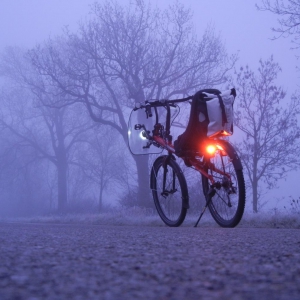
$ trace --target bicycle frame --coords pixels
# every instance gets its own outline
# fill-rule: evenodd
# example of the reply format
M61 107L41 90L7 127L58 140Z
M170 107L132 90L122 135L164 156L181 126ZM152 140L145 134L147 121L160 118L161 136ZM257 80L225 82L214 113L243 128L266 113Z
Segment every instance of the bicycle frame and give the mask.
M151 135L149 130L143 125L137 124L136 128L144 128L144 135L149 141L149 146L152 144L168 151L168 155L176 155L174 146L172 142L172 136L170 135L171 119L170 104L174 107L176 103L186 101L190 98L184 98L186 99L171 100L162 102L158 101L152 103L148 103L144 106L139 107L141 108L145 108L147 117L152 117L151 107L164 107L167 109L166 122L166 128L162 132L162 127L160 123L158 123L157 111L155 111L156 117L155 115L156 121L154 127L153 134ZM214 186L215 182L213 178L205 169L211 169L216 172L223 176L226 176L231 183L231 179L230 175L217 168L211 164L206 163L213 154L205 154L202 156L203 161L198 160L201 158L199 155L198 159L195 157L181 158L186 162L188 161L189 165L199 172L209 180L212 186ZM203 148L205 148L205 144L210 145L214 145L216 151L221 151L225 152L221 144L220 139L214 138L206 138L202 143Z
M130 116L128 126L128 137L129 147L132 154L159 154L152 165L150 177L150 185L155 206L159 215L165 224L173 227L182 225L189 205L189 197L188 188L185 176L176 160L175 156L181 158L187 167L191 167L200 173L202 182L202 190L206 200L205 205L194 227L198 224L208 206L213 219L222 227L234 227L240 222L245 208L245 185L241 161L235 149L224 137L233 132L228 130L210 131L210 136L206 137L198 127L198 123L189 121L188 126L189 133L184 132L173 144L173 138L170 131L172 122L177 115L173 115L172 107L178 107L177 103L193 99L191 111L192 120L196 120L195 109L199 109L195 105L197 98L189 97L183 99L169 100L158 100L151 102L146 101L144 105L134 108ZM164 150L168 151L167 155L159 155ZM236 97L233 88L230 95ZM195 139L193 142L193 132L195 132ZM225 90L224 97L229 94ZM158 110L160 106L164 111ZM156 112L152 114L151 108ZM210 90L202 90L205 92Z
M189 162L193 168L209 179L212 185L215 183L215 182L212 176L205 171L201 162L194 158L194 159L189 158ZM175 154L175 151L174 146L172 143L168 142L161 137L159 136L153 136L153 140L163 148L168 151L169 155L171 154ZM221 175L226 176L230 179L230 175L226 173L225 174L222 170L215 168L213 168L213 170ZM210 141L213 143L217 143L217 141L213 140ZM211 167L208 168L211 169Z

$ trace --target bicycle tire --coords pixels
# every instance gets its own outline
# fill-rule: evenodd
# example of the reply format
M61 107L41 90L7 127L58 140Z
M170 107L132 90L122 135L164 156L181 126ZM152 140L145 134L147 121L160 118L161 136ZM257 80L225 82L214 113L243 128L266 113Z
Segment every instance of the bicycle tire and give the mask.
M160 156L153 164L151 172L151 185L152 193L156 209L160 217L165 224L171 227L177 227L181 225L185 218L188 206L188 191L186 181L182 170L173 158L168 156ZM164 168L166 171L166 181L165 188L163 191L163 184Z
M240 159L234 149L232 145L225 141L221 141L221 145L225 152L226 153L219 151L215 153L214 157L209 159L209 163L212 163L214 167L218 168L230 174L232 185L229 181L226 176L223 176L214 171L210 168L206 168L206 171L213 177L216 182L220 182L221 184L220 188L215 188L215 194L209 197L208 192L210 187L208 178L202 175L202 181L203 191L207 201L209 201L209 210L214 220L222 227L232 228L238 225L242 218L244 212L246 199L245 187L245 183ZM231 192L235 190L235 193Z

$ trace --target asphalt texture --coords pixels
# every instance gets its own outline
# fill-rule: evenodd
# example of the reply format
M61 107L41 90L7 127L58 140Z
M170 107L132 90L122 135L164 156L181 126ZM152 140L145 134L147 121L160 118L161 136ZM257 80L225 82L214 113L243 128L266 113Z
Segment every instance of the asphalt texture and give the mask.
M230 229L216 228L186 227L172 228L161 226L111 226L84 224L39 224L17 223L0 223L0 300L23 299L29 300L40 299L185 299L300 299L300 229L239 228Z

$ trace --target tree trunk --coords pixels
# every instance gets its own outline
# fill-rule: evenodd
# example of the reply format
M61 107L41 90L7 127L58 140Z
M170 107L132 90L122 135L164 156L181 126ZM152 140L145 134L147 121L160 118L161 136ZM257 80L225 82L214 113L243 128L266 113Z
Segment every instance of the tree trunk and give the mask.
M253 195L253 212L256 213L258 212L258 184L256 179L254 182L253 180L253 189L252 187Z
M102 212L103 206L103 197L104 181L104 175L103 166L102 168L100 178L100 187L99 196L98 211L101 212Z
M258 212L258 181L257 177L258 163L257 153L258 151L257 142L257 138L255 134L254 150L253 163L252 185L253 199L253 212L256 213Z
M149 159L147 155L136 155L138 156L134 156L137 168L138 186L137 198L137 202L138 206L143 207L153 207L152 198L151 200L150 193L150 178L148 164L148 159Z
M67 175L68 165L67 150L65 146L65 138L63 121L64 115L64 110L55 110L55 117L57 141L57 147L55 147L55 151L56 159L57 163L56 164L58 176L58 213L66 213L67 207Z
M58 162L57 167L58 179L57 184L58 182L58 212L63 213L65 213L67 208L67 163L65 162Z
M98 211L101 212L102 212L103 208L103 190L104 189L100 188L99 196Z

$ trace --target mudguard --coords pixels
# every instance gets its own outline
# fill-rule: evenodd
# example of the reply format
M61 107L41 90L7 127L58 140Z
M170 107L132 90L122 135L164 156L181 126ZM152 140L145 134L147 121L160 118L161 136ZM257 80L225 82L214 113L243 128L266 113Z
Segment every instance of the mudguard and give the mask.
M216 140L215 142L221 146L232 160L233 160L233 164L234 164L237 170L241 170L243 169L241 161L238 154L233 145L231 145L228 141L222 140Z

